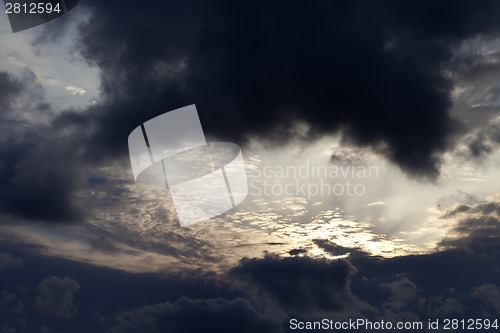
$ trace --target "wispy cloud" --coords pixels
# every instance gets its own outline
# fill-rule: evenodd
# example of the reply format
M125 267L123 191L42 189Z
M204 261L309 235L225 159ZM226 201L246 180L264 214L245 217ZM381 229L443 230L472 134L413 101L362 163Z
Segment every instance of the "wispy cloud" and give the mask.
M82 96L87 93L86 92L83 88L75 86L66 86L65 89L66 90L72 94L73 95L77 95Z

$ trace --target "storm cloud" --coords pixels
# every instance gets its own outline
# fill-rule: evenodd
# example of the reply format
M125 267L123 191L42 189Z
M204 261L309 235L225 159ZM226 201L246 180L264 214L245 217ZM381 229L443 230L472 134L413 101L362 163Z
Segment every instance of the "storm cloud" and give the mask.
M196 102L205 131L211 135L243 142L250 137L257 136L273 143L285 142L298 134L295 128L297 124L308 123L308 131L300 134L307 140L342 130L346 141L372 148L413 176L434 179L439 175L440 155L452 144L450 140L458 127L450 115L452 82L443 72L456 47L465 39L480 35L487 36L500 29L497 19L500 6L492 1L478 5L469 1L432 3L415 2L375 4L367 1L340 3L321 1L308 4L298 1L265 3L216 1L209 4L164 2L149 5L149 15L138 17L134 2L88 2L93 14L87 23L81 26L77 48L87 61L100 67L103 97L99 106L89 112L89 120L97 128L88 139L92 146L105 142L103 148L92 151L92 155L126 152L125 137L137 124L167 111ZM121 15L113 15L119 5Z
M350 292L350 281L356 270L348 261L338 261L316 260L307 257L301 258L288 258L282 259L277 257L269 256L263 259L251 259L243 260L240 265L232 270L229 274L245 285L244 289L251 290L255 301L262 307L270 309L281 308L287 313L296 313L304 316L328 312L356 311L362 309L366 310L370 308L367 304L364 304Z
M15 96L19 93L22 88L22 84L9 74L5 72L0 72L0 114L3 118L6 112L10 110L10 104Z

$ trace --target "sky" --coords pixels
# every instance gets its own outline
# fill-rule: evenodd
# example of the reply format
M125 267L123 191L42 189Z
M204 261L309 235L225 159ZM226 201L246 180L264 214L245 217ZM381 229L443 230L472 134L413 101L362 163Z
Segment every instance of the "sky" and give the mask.
M14 33L3 9L0 16L0 333L77 332L131 333L190 332L293 332L292 322L367 320L371 322L424 323L423 328L411 332L439 332L447 319L500 319L500 188L497 183L500 175L500 4L495 1L354 1L150 2L82 0L65 15L31 29ZM240 146L245 163L248 186L247 199L224 214L181 228L170 192L138 186L132 173L127 141L130 133L144 122L172 110L195 104L208 142L229 141ZM439 329L428 328L428 321L438 321ZM365 332L366 326L343 331Z

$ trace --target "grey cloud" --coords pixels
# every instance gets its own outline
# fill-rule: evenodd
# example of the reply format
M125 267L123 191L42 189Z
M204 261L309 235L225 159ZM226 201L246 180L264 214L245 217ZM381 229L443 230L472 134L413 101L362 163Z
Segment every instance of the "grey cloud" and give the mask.
M450 209L457 205L471 205L479 203L481 201L477 197L469 193L458 190L455 193L442 197L437 200L436 205L441 208L445 208Z
M476 204L457 206L445 213L442 218L453 218L457 219L457 223L443 240L439 244L442 248L466 250L481 253L500 253L500 203L493 201L488 202L483 202Z
M76 292L80 289L80 285L73 279L66 276L63 278L59 278L55 276L50 276L42 281L37 287L38 293L35 303L35 307L37 311L45 315L53 317L68 318L75 317L79 311L73 302Z
M358 248L346 248L333 243L327 240L321 239L316 239L312 241L318 246L328 253L334 256L337 256L349 254L349 258L368 256L369 254L365 252Z
M91 123L95 131L87 140L87 145L96 146L96 142L106 142L105 146L89 154L99 159L105 154L119 155L126 153L125 138L137 124L171 109L194 103L198 104L203 124L208 134L243 141L252 135L276 143L286 142L297 135L293 126L301 121L310 125L306 138L311 139L342 130L346 141L375 150L412 176L434 179L438 176L442 153L451 146L458 123L450 116L452 81L443 74L456 46L470 37L496 35L500 29L495 15L500 9L494 1L479 6L467 1L443 3L437 7L430 3L387 3L381 6L362 1L357 4L320 2L305 6L298 1L286 2L286 11L280 2L271 4L263 2L239 3L220 1L208 4L157 3L148 16L148 21L159 24L130 24L138 20L134 8L120 1L120 16L113 15L116 9L115 2L88 1L87 5L92 9L92 18L80 27L77 49L89 62L98 66L102 72L102 102L95 108L89 109L82 123ZM430 9L439 20L430 19L427 14Z
M9 253L5 252L0 252L0 270L7 268L20 268L24 266L24 265L21 259L13 257Z
M391 296L386 305L387 306L394 310L399 311L411 309L414 311L416 310L421 311L423 306L425 303L425 299L421 297L417 285L405 277L400 280L395 281L381 284L381 287L386 289L390 291Z
M459 48L448 65L450 75L452 76L456 88L454 113L462 118L471 128L480 129L494 117L498 115L500 103L500 91L498 87L498 77L500 73L500 45L497 38L481 38L480 37L464 41Z
M388 259L366 256L351 257L350 262L316 259L308 257L282 258L271 256L261 259L247 259L225 274L207 274L201 277L196 270L186 270L172 276L160 276L156 274L130 274L63 260L48 267L68 272L86 287L78 293L78 314L76 318L75 300L58 302L74 306L62 306L69 310L57 310L55 306L48 306L55 313L70 314L74 316L38 316L34 322L42 322L54 331L127 333L132 332L176 332L227 331L229 326L233 332L287 332L287 320L292 317L313 320L325 316L332 319L361 317L373 320L409 321L433 318L496 316L498 312L498 260L496 256L451 250L416 256L404 256ZM21 297L11 290L3 294L10 308L21 298L24 302L24 313L4 312L0 318L30 318L30 311L38 310L40 296ZM48 268L42 263L55 260L38 256L34 259L23 258L26 262L37 261L36 270L45 269L44 277ZM58 294L75 294L78 285L74 280ZM9 278L9 283L26 282L30 274L20 274ZM103 298L121 300L117 302L101 303ZM95 315L96 310L108 320L102 321ZM73 297L56 297L54 292L49 299L68 299ZM67 285L53 277L45 280ZM17 330L10 319L4 322Z
M147 23L137 16L134 4L111 1L86 1L90 16L79 28L75 46L76 51L101 71L101 97L96 104L84 110L59 110L56 116L34 87L27 90L39 94L33 105L27 105L28 114L50 113L45 124L28 124L29 130L18 124L9 129L9 137L0 142L0 206L5 213L16 218L50 222L78 221L86 218L90 213L81 207L77 194L93 184L86 183L83 175L86 171L118 160L126 166L127 138L130 131L146 120L175 108L196 103L207 135L244 142L254 136L276 143L287 142L296 136L294 125L304 122L310 124L306 142L341 130L345 140L374 150L402 168L408 175L435 180L439 175L441 154L452 146L457 123L450 115L452 83L443 73L444 64L452 59L453 50L461 41L478 35L493 36L500 30L496 13L500 12L500 6L493 1L479 5L464 1L446 3L433 9L441 20L430 19L426 14L431 3L387 4L376 6L368 1L359 4L319 2L305 6L298 1L286 2L286 12L280 3L251 2L243 4L221 1L206 4L158 2L146 8ZM27 89L27 81L4 73L0 77L2 108L8 110L11 100ZM47 39L39 38L34 43L52 42L64 28L67 17L45 26Z
M305 249L293 249L288 252L291 256L295 256L307 253L307 250Z
M10 109L10 104L15 96L21 92L22 88L22 83L11 75L5 72L0 72L0 115L3 118Z
M278 323L258 312L247 300L239 298L229 300L220 298L216 299L194 299L182 298L172 303L165 303L142 307L132 311L122 313L116 317L117 324L109 330L109 333L175 333L208 332L249 332L276 333L281 331Z
M496 313L500 313L500 288L493 284L484 284L475 288L472 292L472 296L480 298L487 306L492 306L496 311Z
M0 332L3 333L16 333L16 330L12 328L7 325L3 325L1 326L1 330Z
M92 247L98 251L100 251L108 253L117 253L119 250L115 242L106 236L102 235L100 236L96 236L89 239L89 242Z
M14 131L17 133L30 128L30 125L38 125L42 119L45 120L50 116L52 111L49 103L46 102L43 97L44 91L42 87L37 81L36 75L30 69L26 69L17 76L4 72L0 72L0 87L3 91L0 94L0 116L2 120L2 132L0 138L5 138L5 135Z
M8 290L5 289L0 292L0 313L1 311L5 311L22 312L24 309L24 301L17 296L17 295L12 292Z
M270 255L262 259L245 259L236 267L231 270L230 277L242 284L244 290L248 291L251 298L261 306L271 310L281 307L287 313L295 313L305 316L312 316L327 312L359 311L361 309L370 309L369 305L361 301L353 295L350 289L350 280L356 271L354 267L346 261L339 261L317 260L307 257L277 258Z
M459 316L463 314L466 307L463 302L458 299L456 295L453 295L456 297L448 296L444 296L432 297L429 301L430 304L428 304L427 313L434 318L439 317L444 317L446 318L452 315L459 315Z

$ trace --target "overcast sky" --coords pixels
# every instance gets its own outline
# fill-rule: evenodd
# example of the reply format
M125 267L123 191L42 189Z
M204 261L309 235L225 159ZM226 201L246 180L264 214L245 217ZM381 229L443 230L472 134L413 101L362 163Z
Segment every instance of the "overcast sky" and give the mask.
M500 3L464 1L351 1L153 2L84 0L60 18L28 30L13 34L6 13L0 12L0 333L45 332L290 332L290 318L301 321L358 319L414 322L450 318L498 318L500 313L500 269L497 258L500 253L500 42ZM195 103L208 141L230 141L242 147L250 191L244 202L224 214L186 228L180 227L169 192L137 187L132 174L126 139L132 130L152 117Z

